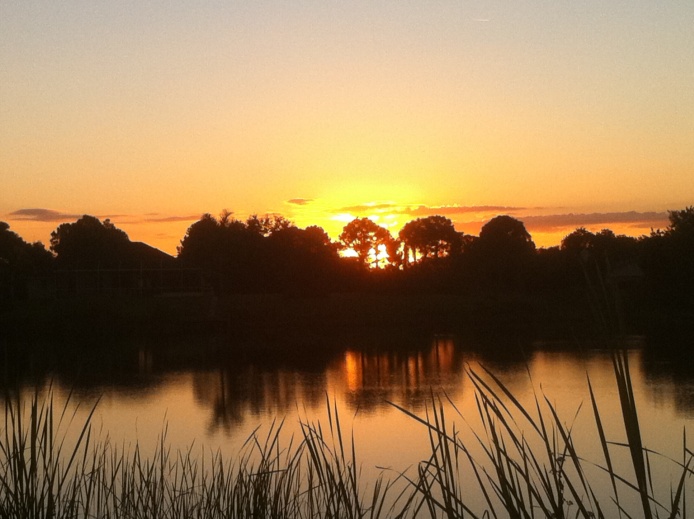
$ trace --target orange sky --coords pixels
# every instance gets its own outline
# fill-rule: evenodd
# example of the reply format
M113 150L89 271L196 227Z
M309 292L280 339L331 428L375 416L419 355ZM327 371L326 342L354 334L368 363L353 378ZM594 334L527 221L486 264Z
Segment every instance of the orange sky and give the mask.
M395 231L408 220L428 214L445 214L463 231L475 234L482 223L498 213L522 218L538 245L552 245L578 226L640 235L667 224L666 211L694 203L694 4L686 1L606 3L593 0L579 3L535 1L514 5L491 1L393 2L221 2L213 0L173 0L169 2L5 2L0 9L0 186L0 217L25 239L48 242L51 229L84 213L111 219L133 239L145 241L172 253L188 226L206 211L216 215L226 208L242 219L251 213L281 213L302 226L320 224L335 238L350 217L370 216Z

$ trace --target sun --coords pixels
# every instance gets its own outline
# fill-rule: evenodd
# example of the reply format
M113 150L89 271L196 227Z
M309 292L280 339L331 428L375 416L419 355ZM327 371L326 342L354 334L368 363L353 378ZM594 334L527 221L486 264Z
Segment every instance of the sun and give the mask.
M312 198L309 202L291 207L289 217L300 227L315 225L322 227L333 240L337 240L344 227L354 219L366 217L395 235L410 218L409 209L418 205L408 202L416 199L416 191L412 186L372 183L361 183L345 183L335 186L323 196Z

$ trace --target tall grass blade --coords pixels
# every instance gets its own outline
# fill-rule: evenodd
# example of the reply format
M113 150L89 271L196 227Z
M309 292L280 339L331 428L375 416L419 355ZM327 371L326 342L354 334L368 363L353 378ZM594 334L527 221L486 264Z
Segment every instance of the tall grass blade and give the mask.
M615 473L612 462L602 422L594 392L589 377L587 377L589 392L600 443L613 490L613 498L617 505L620 517L622 514L622 509L619 502L619 494L617 489Z
M644 516L645 519L653 519L650 502L651 496L649 492L649 479L646 467L637 412L633 392L633 387L629 370L628 357L625 351L615 351L612 355L623 419L633 469L635 474Z

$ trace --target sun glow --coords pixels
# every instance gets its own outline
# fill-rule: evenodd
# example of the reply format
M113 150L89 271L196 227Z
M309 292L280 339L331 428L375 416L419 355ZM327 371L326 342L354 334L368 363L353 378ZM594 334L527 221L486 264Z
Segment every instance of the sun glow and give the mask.
M413 218L410 213L412 208L418 205L402 202L409 198L380 198L349 196L339 197L335 195L326 198L318 198L290 206L287 216L300 227L311 225L320 225L333 240L337 240L346 225L354 219L366 217L375 223L389 230L392 235L396 236L402 226ZM408 190L403 189L403 193Z
M331 220L343 223L348 223L354 219L356 217L352 214L346 213L341 213L332 217Z

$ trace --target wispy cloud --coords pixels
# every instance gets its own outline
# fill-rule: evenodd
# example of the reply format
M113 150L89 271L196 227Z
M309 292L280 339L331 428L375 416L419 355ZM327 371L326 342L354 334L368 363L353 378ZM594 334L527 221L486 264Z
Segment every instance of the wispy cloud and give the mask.
M294 205L299 205L301 206L306 205L314 201L312 200L314 199L306 198L292 198L294 199L287 200L287 202L286 203Z
M337 213L357 213L380 212L401 212L401 206L388 202L386 203L371 203L361 204L343 207L333 210Z
M63 222L78 219L83 215L64 213L50 209L40 208L28 208L26 209L20 209L12 212L8 215L12 220L46 222Z
M176 215L166 216L160 216L145 218L144 221L147 222L165 223L166 222L181 222L196 221L200 219L201 215L190 215L180 216Z
M595 213L573 213L542 215L533 214L514 216L523 222L526 228L539 242L543 242L542 235L553 236L562 233L567 234L580 227L584 227L594 232L607 227L618 233L625 233L630 235L647 234L650 229L663 228L668 225L668 215L664 212L646 212L629 211L625 212ZM492 217L488 216L483 219L479 218L467 220L463 217L454 220L454 224L459 231L474 235L478 235L481 229ZM631 228L635 232L628 232ZM552 245L551 242L544 245Z
M82 217L85 214L67 213L45 208L27 208L17 210L8 214L9 219L20 221L51 222L57 222L61 223L75 221ZM182 222L195 221L199 219L201 215L162 215L159 213L147 213L142 217L135 215L120 214L104 215L92 215L100 219L117 219L123 223L133 224L150 223Z
M415 216L438 215L454 215L476 213L499 213L512 214L527 209L522 207L498 206L489 205L477 206L445 205L447 206L432 206L418 205L420 206L405 208L401 213L408 214Z
M492 205L472 206L454 205L430 206L421 204L417 205L398 204L388 202L384 203L370 203L341 207L334 210L335 213L355 213L359 214L370 213L386 213L407 215L415 217L434 215L486 214L487 213L500 213L511 214L528 209L523 207L497 206Z
M532 215L521 218L527 228L540 232L550 232L568 228L587 227L615 224L627 225L633 228L648 229L652 227L666 226L668 222L668 215L664 212L645 212L630 211L626 212L595 213L579 214Z

